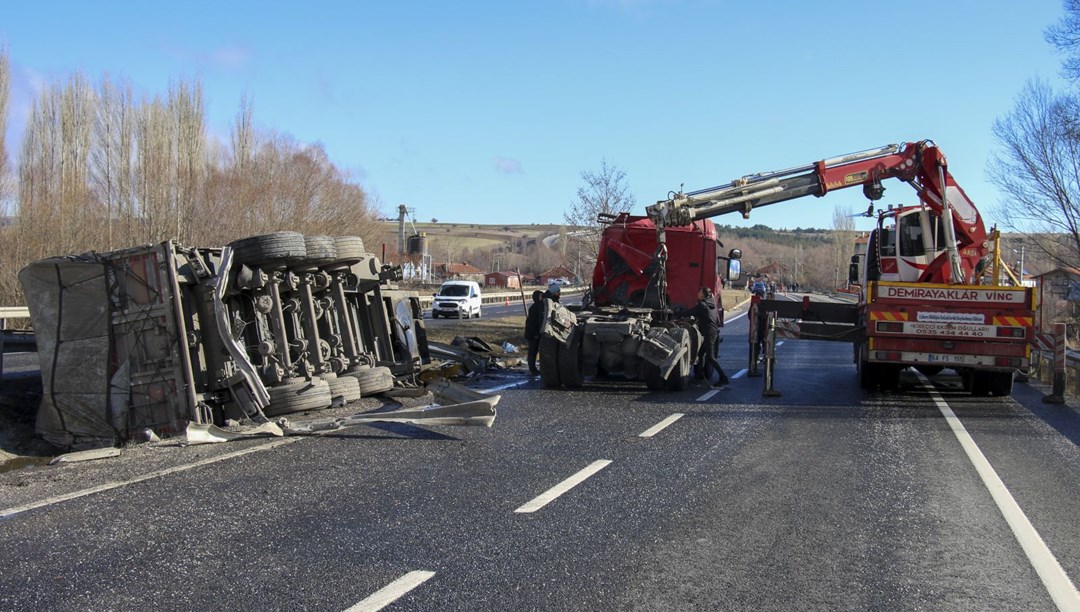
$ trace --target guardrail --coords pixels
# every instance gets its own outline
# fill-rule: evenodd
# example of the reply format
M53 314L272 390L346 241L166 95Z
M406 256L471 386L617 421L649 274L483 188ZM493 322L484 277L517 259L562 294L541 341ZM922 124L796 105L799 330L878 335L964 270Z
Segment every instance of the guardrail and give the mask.
M1047 383L1053 383L1053 352L1035 349L1032 352L1032 370L1031 377ZM1066 385L1065 390L1067 394L1080 397L1080 351L1067 350L1066 355Z
M504 304L508 300L512 303L519 303L522 298L522 293L518 291L506 291L495 293L482 293L481 304ZM587 288L583 286L576 286L574 287L565 287L561 290L561 294L566 295L571 295L584 292ZM420 296L421 308L431 308L434 298L430 296ZM526 289L524 292L526 303L531 303L531 294L534 289Z
M7 323L7 319L21 319L30 317L29 310L27 307L0 307L0 378L2 378L3 372L3 356L6 349L5 342Z

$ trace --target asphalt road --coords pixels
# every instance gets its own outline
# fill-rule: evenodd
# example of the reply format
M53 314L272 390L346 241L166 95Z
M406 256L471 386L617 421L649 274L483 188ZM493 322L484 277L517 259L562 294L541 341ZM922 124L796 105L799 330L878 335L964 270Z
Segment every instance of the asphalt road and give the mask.
M777 347L776 398L762 398L762 379L746 377L746 318L737 313L723 331L722 362L733 380L727 389L650 394L643 386L615 379L591 381L578 392L548 390L519 374L485 383L506 386L493 430L378 425L270 446L250 441L227 448L265 449L0 518L4 570L0 575L0 609L96 610L117 609L345 610L395 584L403 593L387 610L598 610L835 609L1055 610L1050 588L1067 596L1080 573L1080 409L1041 404L1042 391L1020 384L1013 398L972 398L959 394L956 378L944 374L927 382L906 373L896 394L859 390L848 344L787 340ZM950 409L1003 486L992 490L937 402ZM27 470L63 480L110 469L102 463ZM0 512L34 498L8 476L0 482ZM590 476L533 512L540 495L588 467ZM1060 567L1057 574L1018 522L1025 517ZM221 456L224 450L189 447L190 462ZM1000 500L1006 489L1016 508Z

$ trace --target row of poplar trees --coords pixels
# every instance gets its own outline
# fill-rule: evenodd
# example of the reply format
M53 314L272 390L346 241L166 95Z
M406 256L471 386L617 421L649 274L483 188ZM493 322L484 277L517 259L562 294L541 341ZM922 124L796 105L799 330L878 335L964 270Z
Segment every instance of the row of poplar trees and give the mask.
M103 75L95 84L79 73L39 89L32 102L17 152L6 149L12 69L6 49L0 48L0 221L0 305L24 304L17 278L18 271L29 262L49 256L116 249L174 239L188 246L220 246L238 238L281 229L309 234L358 235L373 247L378 238L376 205L350 175L330 161L321 145L302 144L282 133L254 128L251 103L243 99L226 143L208 136L203 88L199 81L176 80L164 95L136 95L130 80Z

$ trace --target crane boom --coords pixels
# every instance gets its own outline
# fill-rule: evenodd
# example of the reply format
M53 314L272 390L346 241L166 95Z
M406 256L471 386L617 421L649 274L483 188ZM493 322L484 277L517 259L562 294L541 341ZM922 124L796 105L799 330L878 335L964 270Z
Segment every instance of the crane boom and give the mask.
M941 258L929 265L925 280L954 283L971 282L980 261L987 253L987 235L979 212L948 171L946 157L933 142L926 140L883 146L783 170L748 175L719 186L687 193L675 193L645 209L661 233L666 226L685 226L697 220L738 212L747 218L753 209L808 196L822 197L829 192L862 185L864 195L871 201L882 199L884 192L881 180L895 178L910 184L916 191L921 203L942 218L952 218L952 224L946 224L946 249Z

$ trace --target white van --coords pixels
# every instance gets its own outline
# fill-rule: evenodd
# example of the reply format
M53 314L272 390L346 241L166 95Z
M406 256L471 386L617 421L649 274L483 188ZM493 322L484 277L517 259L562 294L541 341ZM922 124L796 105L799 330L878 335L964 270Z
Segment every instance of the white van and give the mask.
M479 284L473 281L465 281L453 280L444 282L434 297L432 308L432 318L447 317L469 318L473 317L481 318L481 290Z

